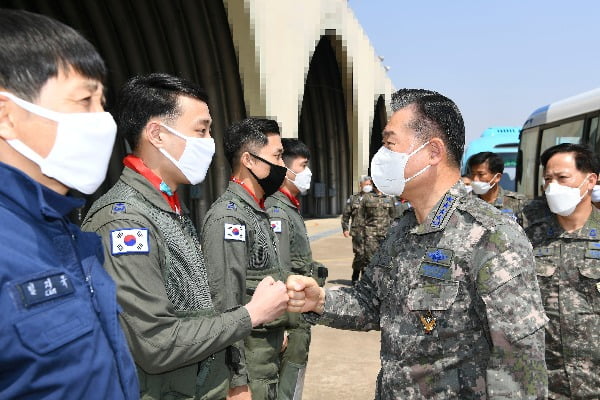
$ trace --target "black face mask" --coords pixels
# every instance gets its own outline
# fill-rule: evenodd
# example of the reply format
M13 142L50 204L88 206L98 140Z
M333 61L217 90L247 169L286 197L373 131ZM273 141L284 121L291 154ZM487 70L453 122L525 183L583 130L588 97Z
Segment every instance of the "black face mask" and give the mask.
M270 166L270 171L268 175L264 178L259 178L249 169L250 172L260 185L265 193L264 196L265 198L270 196L276 192L280 187L283 183L287 172L287 168L286 167L274 164L256 155L249 153L250 155L263 162Z

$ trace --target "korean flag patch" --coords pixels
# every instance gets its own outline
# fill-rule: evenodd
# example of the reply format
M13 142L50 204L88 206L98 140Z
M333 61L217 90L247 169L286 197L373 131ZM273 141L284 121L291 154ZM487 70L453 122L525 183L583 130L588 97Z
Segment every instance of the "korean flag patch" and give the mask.
M148 229L144 228L133 228L131 229L123 229L111 231L111 251L112 255L116 255L136 253L149 253L149 248Z
M245 225L237 224L232 224L224 223L224 240L232 240L245 241Z
M281 233L282 231L282 224L281 220L272 220L270 221L271 227L275 233Z

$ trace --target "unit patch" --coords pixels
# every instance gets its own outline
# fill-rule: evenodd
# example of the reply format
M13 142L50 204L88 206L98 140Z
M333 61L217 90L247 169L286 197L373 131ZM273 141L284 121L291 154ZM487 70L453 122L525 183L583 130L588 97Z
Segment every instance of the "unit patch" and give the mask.
M236 203L234 203L230 201L230 203L229 201L226 207L227 210L236 210L237 208L235 204Z
M441 280L452 280L452 271L451 267L454 254L451 250L439 248L430 248L427 249L419 268L419 275Z
M111 255L117 255L135 253L149 253L149 247L148 228L130 228L111 231Z
M270 221L271 227L275 233L281 233L282 231L282 221L280 220L272 220Z
M17 286L21 295L22 304L27 308L40 303L68 295L73 293L74 289L68 276L64 274L55 274L53 275L47 276L28 281L18 285Z
M120 213L125 213L126 211L126 205L123 203L117 203L113 205L112 212L113 214Z
M234 224L224 223L224 240L232 240L245 241L245 225L239 224Z

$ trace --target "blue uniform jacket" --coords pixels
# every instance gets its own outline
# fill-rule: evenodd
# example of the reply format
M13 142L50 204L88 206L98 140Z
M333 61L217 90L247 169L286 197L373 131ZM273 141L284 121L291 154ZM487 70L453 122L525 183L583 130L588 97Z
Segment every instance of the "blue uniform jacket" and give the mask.
M119 324L115 285L102 266L103 254L100 239L96 234L83 232L65 218L69 212L83 204L82 200L63 196L34 181L20 171L0 162L0 312L0 399L135 399L140 397L135 367Z

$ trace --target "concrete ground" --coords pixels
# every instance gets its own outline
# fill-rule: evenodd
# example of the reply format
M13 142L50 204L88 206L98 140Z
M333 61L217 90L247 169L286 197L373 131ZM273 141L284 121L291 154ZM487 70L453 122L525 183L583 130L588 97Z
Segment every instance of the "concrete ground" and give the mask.
M303 400L361 400L374 398L376 377L380 367L379 355L380 343L380 335L379 331L362 332L345 331L316 325L312 330L312 339L303 395ZM351 274L352 250L351 239L343 237L340 224L340 218L314 219L306 221L314 259L326 265L330 271L326 287L337 285L350 285Z

